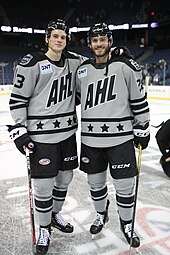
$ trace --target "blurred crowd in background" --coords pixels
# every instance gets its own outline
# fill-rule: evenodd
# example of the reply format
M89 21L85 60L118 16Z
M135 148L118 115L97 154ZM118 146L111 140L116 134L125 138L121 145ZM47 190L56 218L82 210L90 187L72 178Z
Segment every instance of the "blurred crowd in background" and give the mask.
M61 18L67 21L69 27L88 27L95 23L102 22L115 25L129 24L130 27L133 24L146 24L150 25L146 28L123 30L113 30L114 45L124 45L129 48L132 54L142 67L145 74L149 75L150 85L170 85L170 5L166 1L138 0L116 0L112 1L106 0L102 2L95 0L91 1L83 0L63 0L55 3L41 3L33 1L15 1L1 0L0 7L0 27L4 25L9 26L30 27L42 29L46 29L48 22L57 18ZM7 33L0 31L0 84L7 84L12 83L13 71L16 64L23 55L33 51L44 51L45 47L44 34L12 33ZM82 32L71 33L71 40L67 48L73 51L91 57L91 54L87 46L87 31ZM153 23L159 24L155 29L150 26Z

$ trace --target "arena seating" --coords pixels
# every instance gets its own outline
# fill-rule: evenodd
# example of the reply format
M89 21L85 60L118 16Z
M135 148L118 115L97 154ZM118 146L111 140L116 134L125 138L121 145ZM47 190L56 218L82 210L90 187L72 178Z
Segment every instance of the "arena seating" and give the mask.
M75 26L89 26L95 23L104 22L117 25L127 23L131 24L136 23L159 21L162 27L168 23L170 14L169 15L167 6L162 4L159 0L155 0L153 4L150 0L146 1L140 0L137 1L133 0L120 0L100 2L97 0L92 1L88 5L86 0L63 0L56 9L50 4L47 9L46 6L42 6L43 11L38 12L27 3L23 2L18 7L14 0L9 5L4 2L0 7L0 23L6 22L12 25L22 25L25 27L32 26L36 28L45 28L47 24L50 20L55 20L56 17L66 19L70 27ZM13 80L14 66L20 58L28 52L36 50L38 48L30 48L30 46L24 49L21 45L35 45L41 48L44 43L44 38L39 39L34 37L29 34L21 37L15 36L13 41L12 36L8 38L1 33L0 36L0 84L11 84ZM145 47L141 48L139 46L141 38L143 32L139 33L137 31L133 32L129 37L130 30L126 32L118 30L114 30L114 41L115 45L126 45L130 50L135 59L137 59L142 56L146 49ZM166 33L160 33L158 37L162 35L162 41L163 45L162 49L155 48L155 38L150 36L152 45L155 49L152 55L145 59L139 64L143 65L155 63L160 70L162 75L161 63L158 62L163 58L166 62L166 79L170 79L170 49L166 49L169 47L169 36L166 37L167 41L163 38ZM79 53L88 57L92 57L91 53L87 47L86 36L76 35L75 38L75 45L70 45L69 49L75 52ZM9 44L13 43L17 39L15 47L20 44L20 48L12 51L9 50ZM133 45L129 44L129 40L133 40Z

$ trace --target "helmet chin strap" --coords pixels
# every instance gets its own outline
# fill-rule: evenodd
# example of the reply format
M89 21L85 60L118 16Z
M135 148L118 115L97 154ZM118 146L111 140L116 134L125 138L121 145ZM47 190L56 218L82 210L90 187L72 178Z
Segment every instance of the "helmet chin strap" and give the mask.
M106 72L104 74L106 77L108 74L108 69L109 65L110 53L111 45L110 48L108 43L108 48L107 57L106 68Z
M108 71L109 61L109 53L108 53L106 65L106 72L104 74L106 77L108 75Z

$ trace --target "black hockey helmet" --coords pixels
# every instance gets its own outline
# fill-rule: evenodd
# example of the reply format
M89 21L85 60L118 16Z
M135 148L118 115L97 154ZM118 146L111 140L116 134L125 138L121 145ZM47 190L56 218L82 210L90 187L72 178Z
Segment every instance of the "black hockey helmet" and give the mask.
M47 28L45 34L47 38L49 38L51 34L52 30L59 29L65 31L65 32L67 35L68 40L70 39L69 28L66 24L64 20L60 19L55 20L57 21L51 21L47 26Z
M113 42L112 31L111 31L106 23L98 23L93 25L92 25L89 30L87 36L87 42L89 45L92 37L100 36L104 36L108 35L107 36L110 41L112 46Z
M160 163L165 174L169 177L170 177L170 161L166 162L165 159L165 158L163 155L160 159Z

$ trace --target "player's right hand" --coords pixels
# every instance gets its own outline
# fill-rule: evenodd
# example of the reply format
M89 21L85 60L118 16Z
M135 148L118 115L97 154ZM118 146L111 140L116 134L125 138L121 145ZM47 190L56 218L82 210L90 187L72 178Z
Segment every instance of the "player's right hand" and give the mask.
M16 124L14 125L7 125L9 133L9 136L11 139L15 144L17 148L21 153L25 155L26 154L24 149L25 147L29 149L32 152L34 152L35 148L34 144L32 140L29 136L27 132L27 130L25 126L20 124Z

